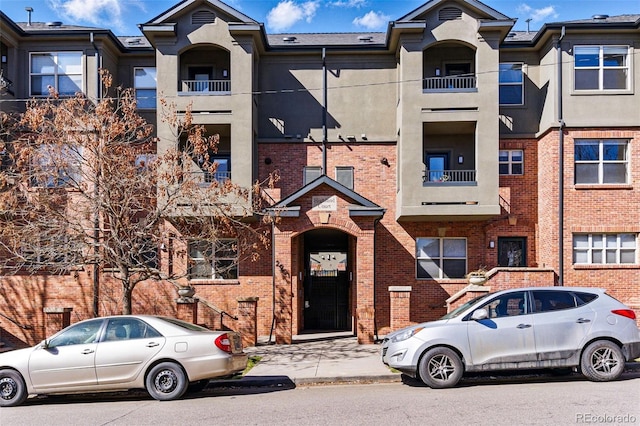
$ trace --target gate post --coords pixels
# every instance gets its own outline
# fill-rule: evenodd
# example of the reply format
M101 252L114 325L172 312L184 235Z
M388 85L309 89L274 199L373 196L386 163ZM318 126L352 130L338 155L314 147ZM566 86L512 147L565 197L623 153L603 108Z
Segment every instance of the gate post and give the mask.
M410 316L410 299L412 288L411 286L390 286L388 289L390 293L390 326L391 330L396 330L411 325Z
M238 326L238 330L241 334L244 347L255 346L257 342L257 305L259 298L257 297L242 297L237 298L238 304L238 315L239 319Z

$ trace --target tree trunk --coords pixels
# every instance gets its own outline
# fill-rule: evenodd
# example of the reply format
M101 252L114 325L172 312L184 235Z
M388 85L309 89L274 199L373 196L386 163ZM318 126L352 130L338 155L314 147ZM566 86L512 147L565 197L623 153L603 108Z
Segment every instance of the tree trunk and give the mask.
M132 295L133 289L128 279L123 279L122 282L123 289L122 302L122 315L132 315Z

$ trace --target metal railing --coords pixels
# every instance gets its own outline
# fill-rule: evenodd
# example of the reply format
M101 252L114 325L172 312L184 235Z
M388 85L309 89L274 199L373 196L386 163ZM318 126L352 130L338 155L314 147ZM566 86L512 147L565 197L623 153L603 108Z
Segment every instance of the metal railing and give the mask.
M230 92L230 80L226 79L227 80L182 80L182 92L215 93L225 93Z
M476 170L430 170L426 169L424 173L423 178L423 183L445 183L449 182L453 183L458 182L476 182Z
M423 79L423 91L471 91L476 89L476 75L460 75L456 76L432 77Z

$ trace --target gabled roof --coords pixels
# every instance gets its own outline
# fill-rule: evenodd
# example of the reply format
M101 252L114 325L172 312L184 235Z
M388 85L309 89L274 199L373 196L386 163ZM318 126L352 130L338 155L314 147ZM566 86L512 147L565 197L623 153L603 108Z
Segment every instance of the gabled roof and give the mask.
M464 4L471 8L479 11L486 15L486 18L498 20L510 20L512 19L477 0L453 0ZM413 20L444 3L451 2L451 0L431 0L404 16L398 19L397 21L408 21Z
M348 207L350 216L371 216L382 217L386 210L352 190L325 175L323 175L304 186L297 191L266 209L269 214L287 217L299 217L300 206L292 206L296 201L322 185L327 185L339 194L354 201L355 204L352 204Z
M161 24L171 20L176 15L185 9L193 5L200 4L208 4L214 8L222 11L229 16L233 18L238 22L244 22L257 24L257 21L245 15L228 5L218 0L184 0L142 25L150 25Z

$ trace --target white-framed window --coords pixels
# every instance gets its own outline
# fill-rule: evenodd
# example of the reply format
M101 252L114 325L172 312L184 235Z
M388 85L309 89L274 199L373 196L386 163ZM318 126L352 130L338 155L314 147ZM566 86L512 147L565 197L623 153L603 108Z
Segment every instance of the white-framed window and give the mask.
M237 239L219 239L214 242L201 240L194 240L189 242L189 279L193 280L202 279L215 279L219 280L228 279L238 279L238 243Z
M336 166L335 171L336 181L350 189L354 189L354 168L351 166Z
M523 150L499 150L499 175L523 175Z
M26 264L32 267L43 268L70 267L81 262L82 255L82 251L77 242L71 241L64 231L57 234L53 234L42 230L42 234L37 238L32 241L21 241L20 252Z
M523 63L499 63L499 105L524 105L524 88L523 67Z
M322 167L318 166L306 166L305 168L304 166L303 177L303 185L305 185L318 178L322 175Z
M465 276L467 267L467 242L466 238L448 238L427 237L416 239L416 245L417 279L433 279L462 278Z
M155 67L136 67L134 70L134 87L137 104L138 109L156 109L157 83L157 73Z
M45 53L30 53L30 96L49 96L49 86L53 87L61 96L71 96L82 91L83 85L83 57L82 52L49 52Z
M593 139L575 140L574 152L575 170L575 184L623 184L628 183L629 177L628 169L629 153L628 140L614 139L605 139L601 140Z
M576 91L585 90L597 90L601 91L612 90L629 90L630 62L629 46L576 46L573 48L574 54L574 87Z
M573 239L573 260L574 264L635 264L638 262L637 257L637 234L631 233L622 233L618 234L574 234Z
M32 187L47 188L54 188L77 187L82 179L83 146L61 145L41 145L33 155L31 160L30 181Z

